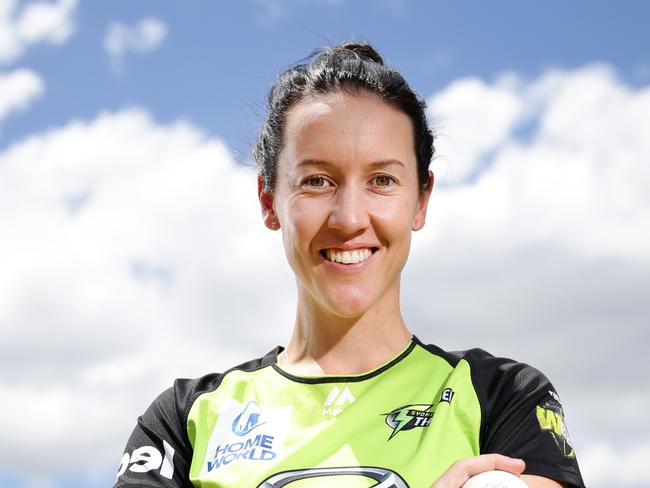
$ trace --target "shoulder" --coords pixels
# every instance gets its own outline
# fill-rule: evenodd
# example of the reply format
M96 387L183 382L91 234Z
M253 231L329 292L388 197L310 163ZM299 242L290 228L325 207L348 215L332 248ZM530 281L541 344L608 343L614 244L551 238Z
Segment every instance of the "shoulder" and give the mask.
M435 345L422 343L418 340L421 346L431 353L444 359L455 369L463 360L469 367L475 388L486 388L493 392L497 389L508 388L514 392L523 391L531 387L538 387L545 384L550 385L548 378L538 369L526 363L509 358L496 356L485 350L480 348L456 351L446 351Z
M472 386L479 400L481 413L480 453L500 453L511 457L522 458L526 463L526 474L549 478L573 487L584 487L571 439L566 426L565 415L558 393L545 374L535 367L509 358L497 357L482 349L471 349L463 351L445 351L433 345L423 345L431 353L444 358L454 368L468 368Z
M434 345L421 344L430 352L445 359L454 368L459 368L463 363L469 371L469 378L480 404L482 421L482 438L487 440L488 434L487 429L497 427L506 419L515 419L520 415L536 414L538 406L545 408L550 405L559 412L562 408L559 396L554 386L545 374L537 368L526 363L509 358L496 356L480 348L457 351L445 351Z
M273 363L280 349L279 347L260 357L240 364L222 373L213 373L192 379L177 379L172 386L163 391L149 406L143 415L139 416L135 427L128 440L122 457L115 487L138 486L183 487L188 486L189 472L193 455L193 445L188 432L188 416L192 405L201 394L217 390L229 373L236 371L254 371Z
M150 408L168 410L175 408L183 422L187 420L187 416L191 407L198 397L203 394L212 392L218 389L226 377L230 374L237 371L248 372L252 372L267 367L274 363L278 353L283 349L279 345L266 354L262 356L243 362L220 373L210 373L200 377L194 378L179 378L174 381L173 385L164 391L155 399Z

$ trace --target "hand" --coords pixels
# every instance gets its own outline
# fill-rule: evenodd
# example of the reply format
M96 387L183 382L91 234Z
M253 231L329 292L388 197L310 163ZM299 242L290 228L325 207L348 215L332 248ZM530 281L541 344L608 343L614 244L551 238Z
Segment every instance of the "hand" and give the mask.
M499 454L486 454L460 460L451 465L435 483L430 488L461 488L464 483L471 477L485 471L496 470L506 471L518 476L522 473L525 467L524 460L512 458Z

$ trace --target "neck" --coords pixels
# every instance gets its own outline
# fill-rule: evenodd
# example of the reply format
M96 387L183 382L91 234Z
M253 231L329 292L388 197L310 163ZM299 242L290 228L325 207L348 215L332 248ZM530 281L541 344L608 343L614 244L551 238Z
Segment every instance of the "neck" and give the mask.
M397 292L387 294L364 313L356 317L341 317L317 304L305 290L300 290L294 330L286 349L278 358L278 363L292 373L305 375L340 374L359 374L372 370L393 358L404 348L412 336L402 319L399 303L399 283L396 282Z

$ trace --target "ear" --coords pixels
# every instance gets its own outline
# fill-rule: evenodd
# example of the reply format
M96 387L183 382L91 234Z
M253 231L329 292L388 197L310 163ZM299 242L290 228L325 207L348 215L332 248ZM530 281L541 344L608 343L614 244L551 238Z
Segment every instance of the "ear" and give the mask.
M264 223L269 229L274 230L279 229L279 223L273 205L274 202L273 197L273 193L271 193L264 191L264 185L262 177L258 175L258 197L260 204Z
M428 180L425 187L418 196L418 205L414 216L412 228L413 231L417 231L423 228L425 223L427 209L429 200L434 184L434 174L429 169L428 174Z

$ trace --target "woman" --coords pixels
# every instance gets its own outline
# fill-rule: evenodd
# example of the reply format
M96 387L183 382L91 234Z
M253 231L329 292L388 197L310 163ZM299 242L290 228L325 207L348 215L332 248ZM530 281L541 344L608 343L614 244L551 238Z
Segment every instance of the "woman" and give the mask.
M433 152L433 138L425 117L425 105L399 73L385 66L380 56L368 44L348 43L325 48L280 75L269 95L269 112L253 154L259 166L258 191L265 226L281 231L286 255L296 276L298 299L294 331L286 348L277 347L268 354L227 371L194 380L178 380L140 418L126 448L118 474L116 487L275 487L360 486L460 488L471 475L498 468L520 476L530 487L584 486L568 437L558 396L544 375L527 365L494 357L479 349L454 354L422 343L410 333L400 313L400 275L409 254L411 233L423 228L434 179L428 168Z

